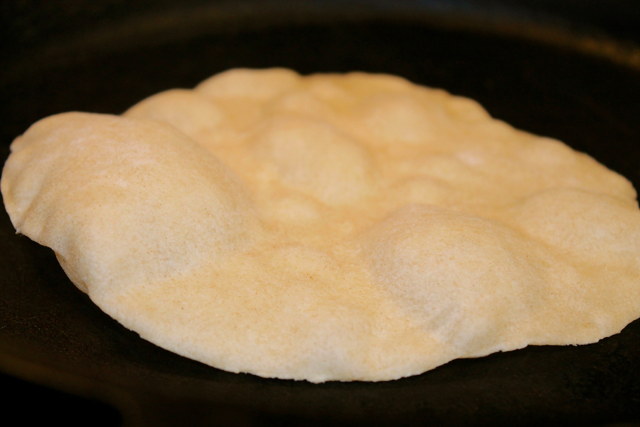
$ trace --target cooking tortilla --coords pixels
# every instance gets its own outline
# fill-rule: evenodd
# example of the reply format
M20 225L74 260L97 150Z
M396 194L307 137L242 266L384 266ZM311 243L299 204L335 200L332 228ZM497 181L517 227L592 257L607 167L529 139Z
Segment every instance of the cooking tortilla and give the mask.
M145 339L171 351L226 371L308 381L383 381L419 374L457 358L472 358L533 345L571 345L592 343L618 332L640 315L640 212L633 187L626 179L556 140L527 134L491 117L477 102L391 76L360 73L301 76L287 69L234 69L214 76L191 90L175 89L152 96L118 116L71 112L42 119L14 141L0 183L6 209L17 232L53 249L70 280L110 316Z

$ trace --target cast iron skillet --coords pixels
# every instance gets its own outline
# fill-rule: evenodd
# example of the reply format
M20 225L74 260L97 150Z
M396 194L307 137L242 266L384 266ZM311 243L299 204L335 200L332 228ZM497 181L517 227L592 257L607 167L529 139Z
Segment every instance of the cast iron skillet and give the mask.
M561 139L576 149L584 151L640 186L638 147L640 132L640 67L633 41L636 9L623 7L621 2L602 2L629 14L615 23L591 4L592 14L572 22L572 1L557 2L567 8L534 14L528 2L385 1L365 2L187 2L177 6L140 0L131 11L121 1L67 2L74 9L55 16L54 9L2 10L15 45L5 47L7 63L0 73L2 158L6 158L10 142L33 122L49 114L72 110L118 113L144 97L168 88L193 86L206 77L232 67L290 67L302 73L363 71L391 73L479 100L496 117L528 131ZM178 356L147 343L105 315L67 279L50 251L15 233L3 208L0 214L0 360L1 390L7 393L0 416L19 415L24 422L61 419L68 424L147 426L200 425L345 425L589 425L640 422L640 321L633 322L621 333L593 345L574 347L536 347L474 359L455 361L419 376L383 383L329 383L317 385L226 373ZM626 43L608 36L618 28ZM32 404L28 412L17 407L23 401ZM47 12L55 22L46 26Z

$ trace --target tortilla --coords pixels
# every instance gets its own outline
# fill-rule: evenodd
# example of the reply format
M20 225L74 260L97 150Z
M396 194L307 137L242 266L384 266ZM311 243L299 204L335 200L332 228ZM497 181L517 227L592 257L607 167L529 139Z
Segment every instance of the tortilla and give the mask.
M14 142L0 181L4 203L17 232L53 249L70 280L115 320L161 347L224 370L270 377L312 381L384 381L419 374L457 358L468 358L535 345L589 344L616 333L640 316L640 217L635 190L627 180L556 140L527 134L493 118L474 101L416 85L398 77L360 73L302 76L285 69L252 70L238 69L215 75L192 90L172 90L149 97L119 116L69 112L40 120Z

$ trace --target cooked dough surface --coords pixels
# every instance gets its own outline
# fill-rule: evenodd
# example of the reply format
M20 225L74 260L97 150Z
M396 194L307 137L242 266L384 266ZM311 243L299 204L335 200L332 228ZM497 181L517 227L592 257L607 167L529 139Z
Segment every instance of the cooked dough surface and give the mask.
M635 191L627 180L557 141L522 132L492 118L474 101L412 84L398 77L357 73L303 77L286 69L253 70L239 69L215 75L192 90L172 89L139 102L120 117L85 113L66 113L41 120L15 141L1 179L4 204L17 231L53 249L70 279L107 313L149 341L180 354L228 371L312 381L387 380L418 374L454 359L517 349L530 344L587 344L616 333L640 316L640 216Z

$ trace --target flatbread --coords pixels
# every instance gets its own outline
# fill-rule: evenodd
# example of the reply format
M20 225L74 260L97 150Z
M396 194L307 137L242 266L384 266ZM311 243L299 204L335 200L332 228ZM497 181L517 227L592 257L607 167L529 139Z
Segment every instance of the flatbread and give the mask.
M120 116L68 112L43 119L14 141L0 181L4 203L17 232L53 249L71 281L112 317L147 340L179 354L227 371L306 381L382 381L418 374L457 358L468 358L535 345L587 344L616 333L640 315L640 217L635 190L626 179L557 141L525 133L493 118L474 101L416 85L398 77L360 73L302 76L285 69L252 70L238 69L215 75L192 90L172 90L147 98Z

